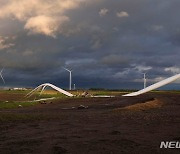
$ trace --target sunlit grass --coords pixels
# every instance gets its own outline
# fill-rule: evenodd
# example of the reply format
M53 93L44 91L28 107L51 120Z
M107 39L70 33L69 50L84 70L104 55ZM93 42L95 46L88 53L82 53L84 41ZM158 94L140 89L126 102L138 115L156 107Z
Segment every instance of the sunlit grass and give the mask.
M17 108L28 107L33 106L39 104L39 102L16 102L10 101L12 102L6 101L4 102L0 102L0 109L12 109Z
M87 91L89 94L97 96L100 95L106 95L115 96L120 95L128 92L126 91L127 92L121 91L119 91L115 90L117 91L105 90L78 90L74 91L71 91L71 93L77 96L80 95L85 91Z

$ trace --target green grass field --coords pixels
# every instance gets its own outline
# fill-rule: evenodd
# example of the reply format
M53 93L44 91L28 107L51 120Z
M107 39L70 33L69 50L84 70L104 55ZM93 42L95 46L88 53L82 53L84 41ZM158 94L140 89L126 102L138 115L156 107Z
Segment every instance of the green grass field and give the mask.
M40 103L39 101L34 101L44 98L50 98L54 97L57 98L61 98L66 97L61 94L59 94L55 92L47 92L42 94L41 97L39 94L41 93L36 93L34 94L30 97L26 97L26 95L31 91L29 90L25 91L15 90L10 91L8 90L0 90L0 109L12 109L17 108L28 107L36 105Z
M13 101L9 102L10 101L6 101L4 102L0 102L0 109L11 109L25 107L33 106L39 104L39 102L17 102Z

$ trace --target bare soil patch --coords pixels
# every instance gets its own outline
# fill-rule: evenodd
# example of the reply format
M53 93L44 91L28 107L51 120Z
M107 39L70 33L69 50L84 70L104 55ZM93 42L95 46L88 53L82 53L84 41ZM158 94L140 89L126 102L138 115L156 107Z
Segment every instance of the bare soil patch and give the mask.
M132 105L127 106L122 108L116 109L114 110L116 111L120 111L124 110L131 111L138 111L147 110L151 109L158 108L162 107L163 103L163 102L155 98L155 99L148 101L144 103L139 103Z

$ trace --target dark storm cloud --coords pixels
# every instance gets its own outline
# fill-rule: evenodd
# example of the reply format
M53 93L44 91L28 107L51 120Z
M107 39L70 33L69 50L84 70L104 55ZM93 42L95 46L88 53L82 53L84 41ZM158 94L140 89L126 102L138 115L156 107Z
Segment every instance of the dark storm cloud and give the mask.
M160 1L150 0L146 1L142 0L124 0L120 1L114 0L101 0L95 1L71 0L68 2L64 0L56 0L51 3L47 1L37 0L36 4L29 0L23 0L21 5L26 9L16 8L19 4L18 1L10 1L2 2L0 14L0 66L6 68L4 74L10 85L24 85L33 86L40 83L47 82L55 83L65 87L68 85L68 73L61 68L64 66L73 69L73 82L82 87L89 87L118 88L125 87L132 88L141 87L142 73L146 71L151 82L178 73L180 64L179 62L180 52L180 22L178 19L180 2L177 0L158 0Z

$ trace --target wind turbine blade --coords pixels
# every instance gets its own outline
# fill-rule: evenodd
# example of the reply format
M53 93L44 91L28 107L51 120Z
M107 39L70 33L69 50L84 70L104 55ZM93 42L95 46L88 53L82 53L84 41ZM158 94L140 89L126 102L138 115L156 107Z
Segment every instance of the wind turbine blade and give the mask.
M5 84L5 81L1 73L0 74L0 75L2 79L4 84Z
M42 88L46 86L47 88L47 86L52 88L59 92L64 94L65 95L69 96L70 97L74 96L74 95L58 87L56 87L56 86L49 83L45 83L45 84L40 85L34 89L29 93L25 96L28 97L29 97L36 91L40 88Z
M178 75L175 75L166 79L163 80L152 85L145 88L146 89L139 90L139 91L124 95L122 96L137 96L148 92L152 90L154 90L161 87L166 85L180 78L180 74L176 74Z
M2 68L0 73L2 73L4 69L5 68Z
M43 86L42 90L41 91L39 96L41 96L42 92L45 90L46 86L47 85Z
M25 96L25 97L29 97L32 96L33 93L37 90L43 87L45 84L43 84L39 86L34 89Z
M72 71L64 67L61 67L64 69L69 72L70 72Z

